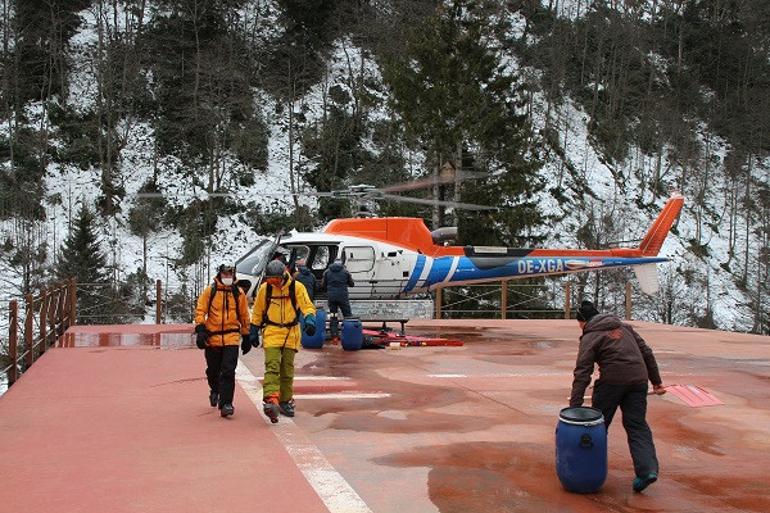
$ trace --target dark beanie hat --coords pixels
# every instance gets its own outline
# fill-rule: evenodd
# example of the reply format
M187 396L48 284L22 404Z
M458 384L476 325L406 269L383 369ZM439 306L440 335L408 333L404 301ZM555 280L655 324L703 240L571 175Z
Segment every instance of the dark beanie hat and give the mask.
M592 302L584 300L581 305L577 311L576 318L579 321L588 322L592 318L599 313Z

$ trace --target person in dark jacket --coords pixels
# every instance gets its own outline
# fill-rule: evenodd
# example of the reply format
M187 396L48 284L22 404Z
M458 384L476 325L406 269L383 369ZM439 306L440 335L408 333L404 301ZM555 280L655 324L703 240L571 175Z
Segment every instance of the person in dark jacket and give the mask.
M341 260L336 259L324 273L321 284L321 289L327 292L329 312L330 312L330 330L332 339L338 339L338 326L337 313L340 309L344 319L352 316L349 298L348 288L355 286L354 282L351 275L344 266Z
M657 480L659 469L652 433L646 421L648 381L652 382L654 394L662 395L665 391L653 351L633 328L612 314L600 314L591 302L583 301L577 313L577 319L583 331L580 342L570 400L570 407L582 406L585 391L591 380L595 363L599 366L600 376L594 385L592 396L592 407L602 411L607 430L617 409L621 408L623 425L626 431L636 476L632 485L633 491L640 492Z
M314 275L310 269L306 267L306 260L299 260L297 263L297 271L294 277L296 281L302 283L305 287L311 301L314 301L317 285L317 281Z

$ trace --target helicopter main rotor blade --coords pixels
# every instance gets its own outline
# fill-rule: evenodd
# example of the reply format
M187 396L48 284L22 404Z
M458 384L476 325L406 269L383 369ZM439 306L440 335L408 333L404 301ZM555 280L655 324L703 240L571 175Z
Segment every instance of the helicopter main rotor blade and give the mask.
M441 174L437 176L431 176L420 179L405 182L386 187L380 188L378 190L386 193L408 191L421 189L438 185L450 184L466 180L474 180L486 178L490 176L487 172L460 172L458 176L454 174Z
M436 200L389 194L383 194L372 198L373 199L384 199L434 206L442 206L470 210L482 210L495 211L500 210L496 207L458 202L448 201Z
M237 197L236 193L224 192L214 192L210 193L203 191L205 192L195 193L190 195L183 193L174 194L158 192L141 192L134 194L135 197L140 198L166 198L174 196L190 196L196 198L223 197ZM332 192L309 192L293 193L289 192L281 193L268 193L258 193L257 196L266 197L290 197L295 196L300 197L304 196L321 197L336 197Z

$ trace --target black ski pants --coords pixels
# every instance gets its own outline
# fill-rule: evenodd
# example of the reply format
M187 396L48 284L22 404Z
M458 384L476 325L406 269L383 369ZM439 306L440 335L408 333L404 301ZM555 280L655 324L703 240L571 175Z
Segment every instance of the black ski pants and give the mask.
M606 428L608 429L619 406L622 413L622 422L627 434L628 443L637 477L646 477L650 472L658 473L659 467L651 430L646 421L647 399L648 384L621 385L602 383L600 379L595 383L592 398L592 406L602 411Z
M219 392L219 405L232 404L235 384L235 371L238 361L239 345L227 345L225 346L206 347L205 352L205 356L207 365L206 374L209 386L212 392Z
M337 313L340 309L344 318L352 318L352 313L349 299L346 298L342 299L329 297L328 304L329 312L333 314L330 318L330 332L332 337L338 336L339 331Z

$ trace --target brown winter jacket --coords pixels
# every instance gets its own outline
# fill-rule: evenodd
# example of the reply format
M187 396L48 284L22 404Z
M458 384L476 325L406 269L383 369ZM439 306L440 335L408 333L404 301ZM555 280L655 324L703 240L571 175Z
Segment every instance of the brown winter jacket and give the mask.
M595 363L599 365L600 379L603 383L627 385L634 384L643 384L650 380L654 386L662 383L655 357L652 350L631 326L621 322L619 318L611 314L599 314L589 320L584 327L580 342L570 400L570 407L582 406L584 393L591 380Z

